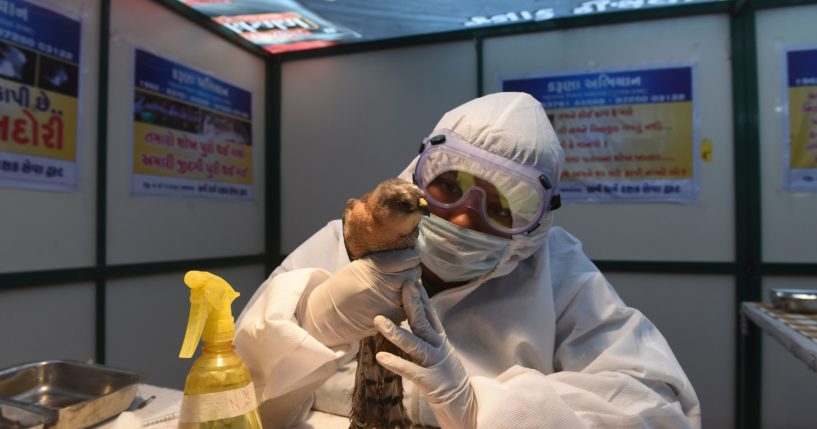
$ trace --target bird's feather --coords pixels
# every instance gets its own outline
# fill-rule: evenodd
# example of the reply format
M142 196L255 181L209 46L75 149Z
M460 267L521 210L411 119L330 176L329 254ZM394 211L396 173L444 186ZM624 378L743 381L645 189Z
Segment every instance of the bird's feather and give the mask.
M422 191L411 183L398 179L389 179L382 182L371 192L358 199L349 199L343 217L343 237L351 261L378 252L408 248L415 245L418 232L417 226L423 214L429 213ZM384 351L403 357L404 353L378 333L374 336L365 338L360 343L350 419L350 429L401 429L410 427L410 421L403 405L403 390L401 377L387 370L378 364L375 357L377 352Z

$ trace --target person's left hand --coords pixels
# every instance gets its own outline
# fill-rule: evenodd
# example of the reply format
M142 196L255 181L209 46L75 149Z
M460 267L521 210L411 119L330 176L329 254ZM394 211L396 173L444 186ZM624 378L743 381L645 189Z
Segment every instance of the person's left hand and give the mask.
M411 381L426 395L429 405L442 429L476 428L477 408L477 401L468 376L446 337L444 330L422 286L416 283L403 286L402 294L403 306L413 333L397 326L384 316L375 316L374 321L375 327L386 338L408 355L411 361L406 360L386 352L379 352L376 356L377 361L384 367Z

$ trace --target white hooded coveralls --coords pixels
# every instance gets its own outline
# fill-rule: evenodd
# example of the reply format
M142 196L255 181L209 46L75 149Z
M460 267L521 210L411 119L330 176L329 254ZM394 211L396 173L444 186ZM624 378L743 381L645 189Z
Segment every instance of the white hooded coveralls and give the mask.
M584 254L579 241L560 227L551 228L549 215L533 233L513 236L512 251L492 273L464 285L438 293L430 299L470 380L478 403L477 423L479 428L700 428L700 408L696 394L661 333L640 312L625 305L596 267ZM354 376L354 345L328 348L301 328L295 315L302 292L322 282L349 262L344 246L340 221L335 219L292 252L256 292L238 320L235 345L251 371L265 428L291 426L305 419L310 408L347 414ZM450 128L478 147L559 175L561 151L540 103L526 94L502 93L481 97L447 113L435 129ZM414 423L435 426L435 419L423 397L404 379L406 408ZM400 176L409 180L414 162Z

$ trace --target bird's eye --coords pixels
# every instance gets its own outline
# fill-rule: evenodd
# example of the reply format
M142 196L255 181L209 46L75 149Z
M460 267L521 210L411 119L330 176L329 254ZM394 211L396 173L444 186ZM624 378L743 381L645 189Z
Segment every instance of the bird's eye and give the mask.
M409 211L411 208L411 204L407 201L403 200L399 200L401 201L398 201L398 207L401 209L405 211Z

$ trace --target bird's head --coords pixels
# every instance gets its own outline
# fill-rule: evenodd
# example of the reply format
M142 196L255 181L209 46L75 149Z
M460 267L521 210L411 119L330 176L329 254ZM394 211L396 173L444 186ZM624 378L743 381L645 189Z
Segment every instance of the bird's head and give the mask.
M422 216L429 215L429 208L423 191L413 183L400 179L395 178L383 181L374 189L370 203L374 203L373 212L376 218L382 222L386 222L403 235L408 235L414 232Z

